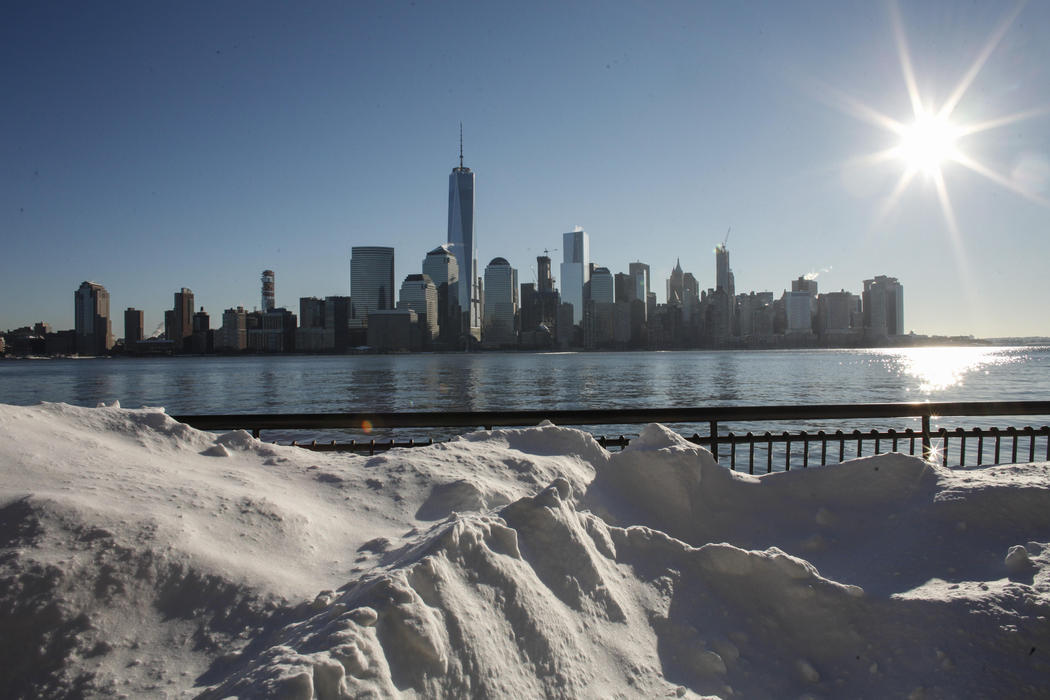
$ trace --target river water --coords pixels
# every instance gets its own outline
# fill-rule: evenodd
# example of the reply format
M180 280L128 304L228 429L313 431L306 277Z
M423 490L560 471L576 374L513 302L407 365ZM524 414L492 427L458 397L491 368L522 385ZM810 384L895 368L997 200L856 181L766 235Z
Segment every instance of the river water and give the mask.
M10 360L0 362L0 403L23 404L52 401L89 406L116 400L124 407L163 406L172 414L551 409L937 401L1041 400L1050 399L1050 347L933 347L895 349L585 353L493 353L329 356L276 356ZM364 435L316 433L264 435L272 439L368 437ZM594 430L608 434L637 434L638 426L613 426ZM855 427L914 427L911 422L891 421ZM818 425L791 426L803 429L836 428L825 421ZM400 431L398 437L422 437L426 432ZM725 429L771 429L742 423ZM449 436L452 431L429 431L438 438ZM1042 419L1024 419L1033 425Z

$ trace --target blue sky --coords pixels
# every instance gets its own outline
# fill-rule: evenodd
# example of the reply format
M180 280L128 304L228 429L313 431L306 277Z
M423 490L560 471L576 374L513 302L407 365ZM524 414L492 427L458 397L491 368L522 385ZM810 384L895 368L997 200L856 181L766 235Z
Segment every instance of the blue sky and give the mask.
M1050 297L1050 41L1050 3L1023 5L951 113L954 124L976 124L1024 112L1031 116L963 137L958 146L994 178L950 161L942 169L955 226L946 217L933 179L921 173L887 206L906 166L899 158L869 164L858 159L896 145L900 137L856 114L860 103L903 123L913 119L892 22L895 5L878 2L268 3L10 3L0 13L0 330L45 320L57 328L73 327L73 292L84 279L109 289L115 335L123 335L122 309L143 308L148 328L160 323L175 291L189 286L216 323L224 307L259 305L259 272L275 269L277 303L297 310L299 297L349 294L349 254L353 245L394 245L398 280L420 269L424 253L446 240L447 175L457 160L459 122L464 122L466 163L477 173L478 262L505 256L528 282L537 257L577 224L589 231L594 262L622 272L635 259L651 264L658 299L677 258L706 288L714 284L714 248L732 225L729 247L738 291L783 291L797 276L816 272L821 291L861 290L863 279L882 274L898 277L905 289L905 327L919 334L1050 335L1046 302ZM945 101L1012 10L1010 3L901 2L897 7L920 95L935 107Z

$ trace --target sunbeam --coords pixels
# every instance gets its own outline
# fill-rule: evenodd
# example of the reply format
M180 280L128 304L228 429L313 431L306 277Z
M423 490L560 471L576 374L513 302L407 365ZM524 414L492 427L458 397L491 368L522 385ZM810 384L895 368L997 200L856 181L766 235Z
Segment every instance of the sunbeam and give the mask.
M938 106L920 92L905 27L897 1L890 1L889 12L901 73L911 108L910 118L901 122L851 96L829 87L822 87L823 96L843 112L892 134L899 138L896 146L850 159L843 167L881 164L891 160L899 160L902 166L901 175L880 208L877 220L883 221L897 205L903 195L919 175L935 186L936 196L961 267L965 267L962 250L963 239L952 204L946 170L953 165L961 166L1016 194L1042 206L1050 207L1050 200L1023 187L965 152L963 140L976 134L1049 114L1050 106L1037 107L972 123L960 123L953 120L953 115L980 73L1024 8L1027 0L1020 0L998 23L945 101Z
M1020 0L1012 12L1004 18L986 43L965 75L952 93L942 106L938 116L947 119L953 111L1000 42L1023 8L1027 0Z
M1022 188L1008 178L994 171L972 158L962 153L958 153L954 159L955 162L1014 192L1019 195L1043 206L1050 208L1050 200Z

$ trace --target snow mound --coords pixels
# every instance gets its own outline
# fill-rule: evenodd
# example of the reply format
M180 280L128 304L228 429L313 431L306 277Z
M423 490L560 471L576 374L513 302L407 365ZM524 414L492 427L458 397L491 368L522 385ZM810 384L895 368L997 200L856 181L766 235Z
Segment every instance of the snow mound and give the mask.
M609 454L586 433L554 426L477 432L452 442L364 458L267 445L240 431L218 436L178 424L161 410L43 404L31 407L0 406L0 695L8 697L144 696L318 698L359 697L641 697L713 695L724 697L922 697L1038 695L1050 668L1050 464L947 470L901 455L885 455L834 466L756 477L726 471L708 453L660 425L650 425L624 452Z

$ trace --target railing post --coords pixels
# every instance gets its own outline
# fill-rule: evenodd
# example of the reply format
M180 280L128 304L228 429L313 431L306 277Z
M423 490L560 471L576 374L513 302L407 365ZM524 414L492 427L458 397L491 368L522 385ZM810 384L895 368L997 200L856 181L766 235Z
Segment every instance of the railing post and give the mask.
M930 428L930 418L929 414L923 414L921 417L922 443L922 459L929 461L932 447L931 443Z
M710 420L709 423L710 436L711 452L716 462L719 462L719 450L717 436L717 420Z
M767 473L772 473L773 448L773 443L771 431L766 431L764 435L767 442Z
M747 435L749 447L749 474L754 474L754 444L755 446L754 436L752 432L748 431Z

